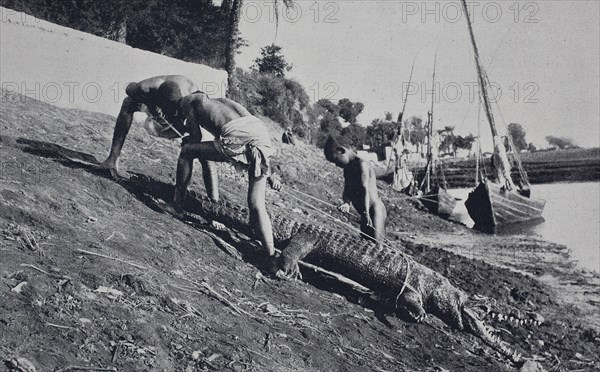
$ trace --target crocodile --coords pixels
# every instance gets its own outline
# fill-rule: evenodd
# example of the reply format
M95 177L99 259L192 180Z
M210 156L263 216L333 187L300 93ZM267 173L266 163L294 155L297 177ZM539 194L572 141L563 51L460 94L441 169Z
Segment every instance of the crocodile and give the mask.
M486 325L482 319L485 313L492 313L489 304L482 305L482 299L468 296L464 291L452 285L448 279L437 272L415 261L412 257L393 247L377 244L366 239L361 239L356 236L309 224L300 223L289 218L272 214L271 218L275 242L283 251L275 263L280 272L291 274L298 273L298 261L302 260L342 275L374 291L384 304L393 308L397 312L404 312L415 321L420 322L424 320L427 314L432 314L454 329L463 330L478 337L491 347L514 362L520 362L521 356L498 337L490 326ZM248 225L248 209L239 205L225 201L215 202L196 194L194 198L187 198L187 209L196 212L206 218L215 220L251 236L253 235L252 227Z

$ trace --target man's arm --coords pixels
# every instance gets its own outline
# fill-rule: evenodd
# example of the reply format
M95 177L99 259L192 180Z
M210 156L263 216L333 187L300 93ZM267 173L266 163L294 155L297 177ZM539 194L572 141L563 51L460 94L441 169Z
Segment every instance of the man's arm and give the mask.
M202 133L200 128L201 124L197 118L195 114L194 105L196 99L190 95L182 98L179 102L180 109L181 111L179 115L186 120L185 129L189 134L189 136L185 136L184 143L197 143L201 142L202 138Z

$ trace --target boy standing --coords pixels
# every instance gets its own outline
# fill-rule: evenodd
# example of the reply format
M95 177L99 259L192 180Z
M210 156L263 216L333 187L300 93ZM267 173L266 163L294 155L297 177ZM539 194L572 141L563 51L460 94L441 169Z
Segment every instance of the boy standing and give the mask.
M343 168L345 183L342 197L344 202L338 209L346 214L349 210L351 203L359 213L361 217L361 231L375 241L382 245L385 239L385 221L387 216L385 207L378 195L376 184L376 178L373 170L366 160L360 158L356 152L346 140L342 137L335 139L331 136L325 144L324 152L327 160L334 163L339 167Z

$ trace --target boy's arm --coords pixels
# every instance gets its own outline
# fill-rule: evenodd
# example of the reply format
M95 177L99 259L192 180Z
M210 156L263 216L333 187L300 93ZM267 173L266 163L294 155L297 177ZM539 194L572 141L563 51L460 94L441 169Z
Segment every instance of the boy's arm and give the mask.
M349 188L350 177L344 171L344 189L342 195L343 204L342 204L337 208L343 213L349 213L350 211L350 205L352 201L350 193L350 186Z
M370 206L370 186L369 188L370 180L370 168L366 160L361 160L360 165L360 178L361 186L364 190L364 210L363 212L365 216L368 225L371 226L372 224L369 212Z
M342 195L342 199L345 204L350 204L352 200L351 201L350 193L350 189L348 185L349 181L347 178L346 174L344 174L345 179L344 182L344 187Z

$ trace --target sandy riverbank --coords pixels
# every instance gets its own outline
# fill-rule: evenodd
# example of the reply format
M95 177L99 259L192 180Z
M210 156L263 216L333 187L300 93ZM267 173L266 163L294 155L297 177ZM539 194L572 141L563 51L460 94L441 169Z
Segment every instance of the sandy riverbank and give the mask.
M150 139L139 126L133 128L123 152L122 170L130 177L128 182L117 183L94 170L93 164L106 155L114 123L113 117L88 112L61 109L15 95L4 95L0 115L2 172L0 176L0 283L0 359L26 358L41 371L52 371L70 366L99 366L126 371L200 370L313 371L336 370L359 371L451 371L514 370L513 366L477 338L463 332L452 330L434 318L424 325L381 313L378 308L356 293L322 277L305 273L306 282L282 282L264 276L264 264L254 241L232 241L233 232L217 233L201 223L189 225L151 208L155 201L170 198L178 147L177 143ZM572 269L565 248L533 239L501 239L472 232L460 224L444 221L427 213L414 201L397 194L382 183L382 192L388 208L390 238L415 259L448 277L451 282L468 293L495 299L500 310L515 309L541 314L546 321L539 327L487 320L507 343L548 370L594 370L600 367L600 331L597 324L600 289L597 276ZM325 162L321 153L310 146L283 146L276 160L286 186L337 204L341 194L341 171ZM298 220L335 227L334 223L282 193L268 192L269 212L285 214ZM236 173L221 168L222 198L244 204L244 180ZM215 234L241 252L238 258L225 252ZM328 206L322 206L333 217L355 223ZM191 189L204 192L197 174ZM273 138L281 138L276 125L272 125Z

